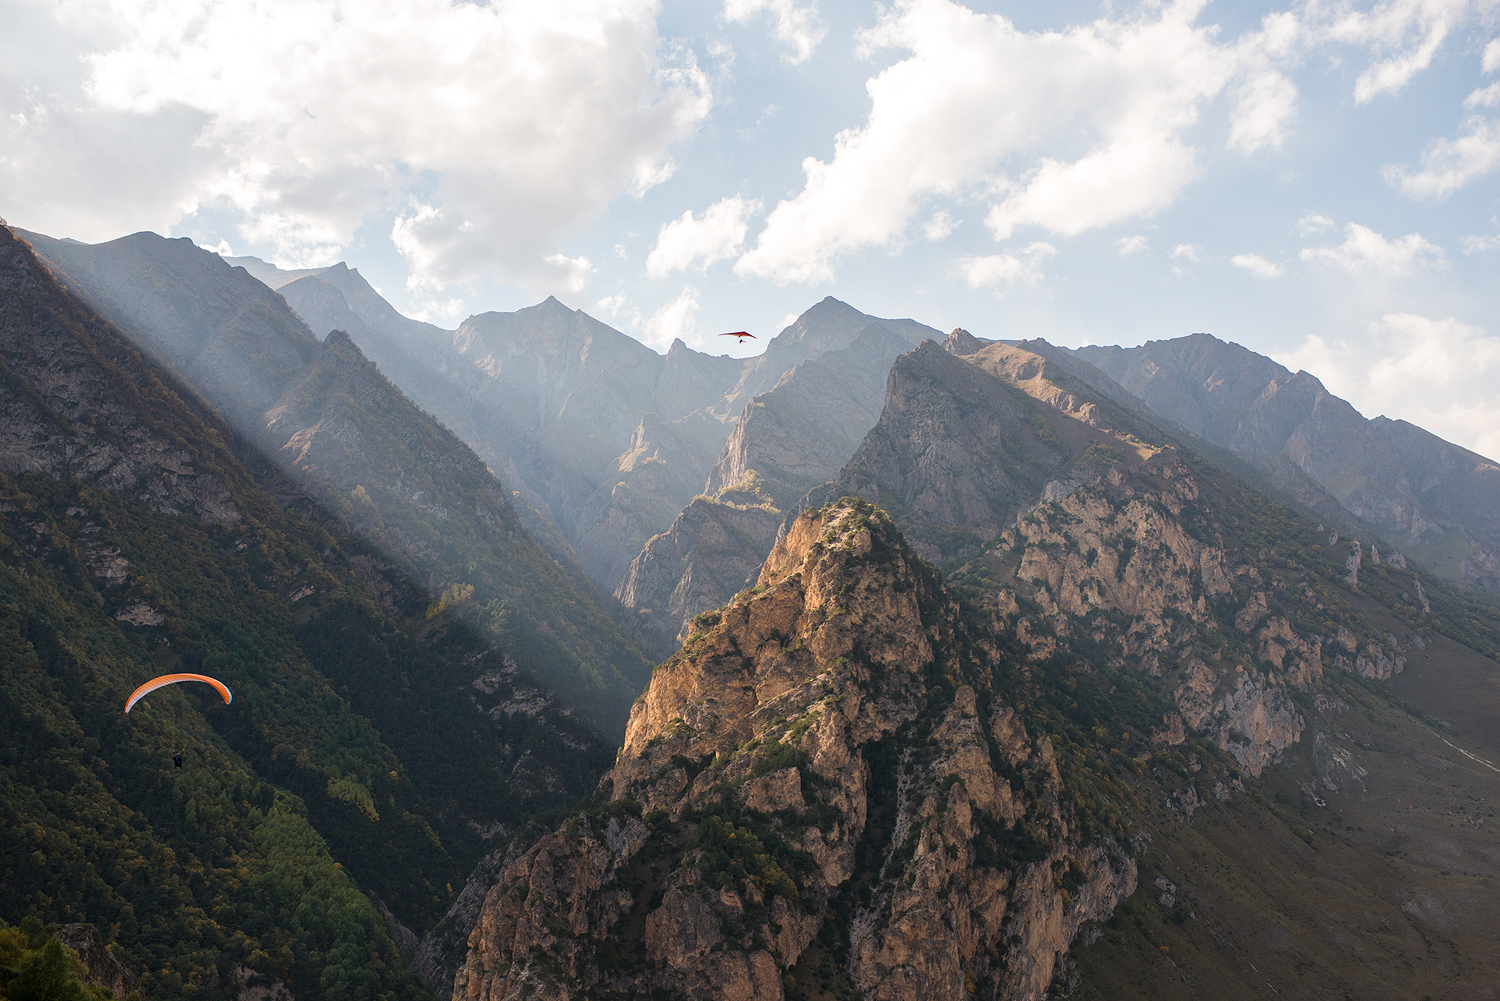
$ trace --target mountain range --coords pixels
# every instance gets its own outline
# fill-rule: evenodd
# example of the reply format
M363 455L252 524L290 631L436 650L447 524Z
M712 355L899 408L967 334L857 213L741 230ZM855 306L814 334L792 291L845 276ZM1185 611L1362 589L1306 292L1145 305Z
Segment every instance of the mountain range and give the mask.
M1500 959L1493 806L1500 789L1498 465L1398 420L1366 420L1313 377L1202 333L1125 349L992 340L872 316L825 298L745 361L672 346L664 356L557 300L444 329L402 317L347 265L291 272L144 234L93 247L22 233L4 246L3 521L11 657L4 710L24 737L7 744L7 921L93 922L152 997L188 984L211 996L336 997L366 975L368 996L846 998L1489 996ZM237 700L226 708L178 692L144 734L107 721L88 689L122 690L150 665L231 671ZM163 945L164 912L241 916L243 942L194 917L188 940ZM192 741L214 768L159 770L162 747ZM113 841L88 835L75 800L117 818ZM267 921L279 908L341 920Z

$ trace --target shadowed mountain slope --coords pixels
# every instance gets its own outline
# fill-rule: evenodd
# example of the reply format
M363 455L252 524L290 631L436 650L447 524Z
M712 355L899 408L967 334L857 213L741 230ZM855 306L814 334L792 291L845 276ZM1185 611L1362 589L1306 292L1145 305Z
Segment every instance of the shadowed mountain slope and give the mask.
M24 243L0 228L0 663L0 919L92 923L149 997L237 996L250 984L307 998L427 996L398 951L440 918L473 865L539 813L565 806L591 785L609 751L593 733L559 711L514 664L450 611L432 610L425 591L368 544L298 515L261 487L240 460L254 452L218 414L56 282ZM130 691L150 677L179 670L220 677L235 693L229 705L184 685L153 692L127 716L121 708Z
M942 337L939 331L911 319L884 319L870 316L839 300L829 296L806 311L769 343L763 355L749 360L739 381L727 395L723 413L731 419L755 396L772 390L784 374L799 364L828 352L847 348L874 322L913 346L925 339Z
M526 523L548 551L565 566L579 563L605 592L615 592L646 540L667 530L678 512L699 493L731 430L729 426L755 394L771 390L787 371L804 361L846 348L873 322L906 345L935 332L913 321L872 318L832 298L819 303L769 342L764 355L744 360L699 353L676 340L664 357L615 329L552 299L529 309L470 317L454 332L401 317L355 272L342 265L316 271L282 272L254 258L232 259L275 288L315 330L344 329L394 382L471 446L524 500L541 514ZM536 524L543 518L556 525L566 546Z
M94 247L34 237L40 251L69 284L141 345L173 366L272 463L258 473L269 489L296 505L304 493L318 502L308 515L334 518L335 524L369 539L435 596L447 594L465 616L499 640L529 670L564 701L615 733L647 674L641 654L605 614L590 583L548 558L527 533L506 491L474 453L391 384L342 331L317 341L277 294L245 272L188 243L139 234Z
M958 358L930 341L895 362L880 419L834 481L809 493L807 505L846 495L866 496L891 512L917 551L929 559L942 560L964 556L1012 522L1020 511L1051 493L1065 492L1073 481L1094 476L1106 465L1142 454L1133 429L1148 424L1037 353L1004 343L989 344L973 355Z
M866 431L878 420L884 401L886 379L894 360L913 346L884 323L872 322L846 347L829 351L786 372L771 391L754 397L742 415L704 489L711 496L732 488L753 470L777 507L785 508L811 488L835 476L857 448Z

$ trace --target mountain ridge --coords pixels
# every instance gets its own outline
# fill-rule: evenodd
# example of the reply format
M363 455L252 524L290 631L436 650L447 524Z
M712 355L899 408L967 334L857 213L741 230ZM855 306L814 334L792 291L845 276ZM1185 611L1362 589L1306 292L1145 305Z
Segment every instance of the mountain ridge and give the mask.
M1385 540L1445 575L1469 585L1494 590L1500 587L1500 465L1409 424L1380 417L1368 421L1308 372L1294 373L1270 359L1205 333L1148 343L1136 348L1087 347L1073 352L1109 372L1153 410L1217 444L1251 456L1285 455L1357 517L1382 533Z

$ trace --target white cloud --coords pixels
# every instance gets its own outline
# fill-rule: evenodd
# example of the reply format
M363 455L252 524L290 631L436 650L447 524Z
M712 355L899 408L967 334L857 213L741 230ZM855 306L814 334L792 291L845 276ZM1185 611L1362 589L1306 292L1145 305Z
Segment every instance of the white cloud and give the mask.
M690 210L661 227L656 245L647 258L646 269L650 277L661 278L675 271L698 267L705 270L714 263L737 255L743 247L750 217L760 211L762 203L737 196L723 199L708 208L699 219Z
M1487 43L1482 55L1482 69L1486 74L1500 69L1500 36Z
M1195 244L1177 244L1169 254L1170 259L1176 263L1172 269L1173 275L1179 277L1184 275L1184 265L1189 264L1195 264L1201 262L1202 247Z
M1298 256L1305 261L1319 261L1333 264L1353 274L1372 273L1389 277L1408 276L1421 267L1442 263L1443 251L1415 232L1390 241L1370 228L1351 222L1345 228L1345 242L1335 247L1303 249Z
M659 308L642 326L641 341L663 353L667 350L674 339L680 338L690 345L701 339L697 335L696 318L699 308L698 289L693 286L685 286L674 300Z
M998 240L1008 238L1018 226L1036 226L1067 236L1130 219L1152 216L1172 203L1183 188L1200 174L1194 151L1174 137L1146 132L1116 136L1115 140L1071 163L1045 158L1015 186L1005 201L993 208L985 220Z
M1200 170L1197 152L1184 137L1204 105L1245 71L1262 72L1269 47L1283 44L1280 22L1242 41L1245 49L1217 44L1215 28L1195 24L1203 0L1165 3L1118 21L1105 18L1059 31L1024 32L1000 15L979 14L948 0L901 0L858 37L862 55L891 49L905 56L866 82L872 105L864 125L838 133L832 159L805 158L803 192L776 205L755 245L737 262L736 271L791 283L828 280L840 255L862 247L897 245L933 199L989 194L994 198L987 222L999 238L1027 225L1066 235L1153 214L1172 203ZM1246 148L1276 142L1283 118L1271 112L1291 99L1268 84L1262 97L1251 87L1237 143ZM1064 160L1055 152L1080 143L1081 152Z
M155 179L171 209L157 208L153 224L163 229L202 206L218 203L242 214L244 237L273 244L279 264L329 263L351 243L355 229L377 212L398 211L395 236L420 288L489 275L541 285L577 279L578 268L559 259L562 241L622 193L638 193L671 175L673 144L694 130L712 103L707 80L688 51L665 44L657 34L655 0L559 0L544 4L457 4L442 0L262 0L251 5L209 0L79 0L56 8L60 20L104 25L117 38L86 57L88 106L73 113L72 133L95 111L107 112L122 128L163 139L161 159L183 162ZM47 162L76 162L58 129L42 148ZM75 186L120 198L102 164L93 183Z
M1500 104L1500 83L1495 83L1486 88L1476 89L1467 96L1464 102L1465 109L1471 110L1477 107L1495 107Z
M618 315L622 309L626 308L628 301L628 297L623 293L618 293L597 300L597 305L603 310L608 312L612 315Z
M826 29L819 18L816 3L799 3L794 0L724 0L723 15L728 20L744 24L763 11L775 19L774 33L777 40L791 47L792 52L784 57L791 64L800 64L809 58L816 47L826 35Z
M1464 253L1469 254L1478 253L1494 249L1500 248L1500 234L1490 234L1486 235L1464 235L1461 241Z
M235 256L231 247L226 240L220 239L216 245L203 244L199 244L200 248L219 255L227 257Z
M929 241L936 241L944 239L954 231L960 223L954 219L950 213L945 210L940 210L933 215L923 228L924 234Z
M1233 39L1221 39L1218 26L1199 23L1206 0L1168 0L1140 5L1117 19L1108 3L1097 20L1057 30L1023 31L999 14L978 13L950 0L898 0L857 36L860 55L894 51L898 59L866 82L871 106L864 123L837 134L831 159L805 158L802 192L775 205L753 247L738 260L735 271L787 283L829 280L840 256L864 247L898 247L941 203L984 197L991 201L985 222L1002 241L1031 226L1063 237L1157 214L1174 203L1205 167L1194 129L1219 96L1228 96L1227 147L1246 154L1285 145L1301 100L1290 72L1317 48L1352 47L1369 57L1353 89L1359 103L1399 90L1430 65L1445 38L1495 5L1493 0L1381 0L1363 4L1311 2L1263 18L1259 26ZM1432 152L1433 167L1447 178L1473 176L1482 161L1479 136Z
M1297 230L1299 235L1306 236L1328 231L1335 229L1337 225L1334 220L1319 214L1309 214L1300 218L1297 223Z
M1201 259L1202 246L1194 244L1179 244L1169 253L1171 258L1178 261L1185 260L1192 263L1198 263Z
M456 297L445 299L434 297L428 297L419 302L418 306L410 315L415 319L440 325L446 323L455 326L467 315L467 305L464 299Z
M1232 115L1228 145L1246 154L1266 147L1279 148L1289 133L1289 123L1296 113L1298 94L1297 87L1285 76L1276 70L1266 69L1239 88L1239 101Z
M1449 33L1475 11L1487 5L1486 0L1382 0L1361 11L1341 4L1327 7L1333 18L1320 26L1320 36L1329 40L1367 47L1378 59L1357 78L1354 90L1356 103L1366 103L1382 93L1394 93L1405 87L1415 76L1429 67L1437 51ZM1316 4L1310 10L1315 17L1320 13Z
M1231 258L1231 264L1247 271L1259 278L1268 279L1274 279L1282 276L1285 271L1284 266L1270 261L1258 255L1252 254L1240 254Z
M1395 313L1371 324L1364 336L1332 342L1314 335L1293 351L1275 358L1292 369L1303 368L1317 375L1334 394L1344 397L1368 417L1380 414L1409 421L1440 436L1491 457L1500 457L1500 339L1454 318L1436 319L1409 313Z
M1465 133L1456 139L1440 138L1431 143L1422 155L1422 171L1413 173L1404 165L1388 165L1383 170L1383 177L1409 198L1442 201L1469 182L1500 167L1500 120L1473 116L1464 123Z
M1148 251L1148 240L1146 236L1141 234L1134 234L1119 238L1115 242L1116 253L1122 257Z
M1036 286L1043 278L1042 263L1057 253L1056 248L1044 242L1036 242L1024 248L1019 254L1005 253L986 256L971 256L960 258L957 262L966 282L971 288L990 287L999 295L1018 284Z

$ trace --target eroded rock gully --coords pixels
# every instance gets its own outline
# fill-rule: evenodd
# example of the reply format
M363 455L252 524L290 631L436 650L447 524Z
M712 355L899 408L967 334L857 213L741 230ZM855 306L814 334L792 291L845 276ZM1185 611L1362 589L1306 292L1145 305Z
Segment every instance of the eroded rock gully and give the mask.
M931 568L916 559L884 515L861 503L846 501L799 517L768 559L756 585L719 611L698 616L683 650L656 670L649 689L633 710L624 745L593 809L575 817L509 864L481 907L453 996L468 999L676 996L693 998L780 999L797 986L789 972L820 931L841 950L844 973L864 997L960 1000L976 989L996 998L1040 998L1082 921L1106 916L1136 887L1136 864L1108 837L1084 838L1070 813L1052 743L993 693L993 666L1003 655L984 637L971 635Z

